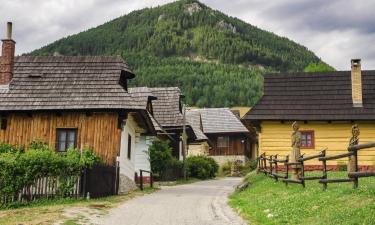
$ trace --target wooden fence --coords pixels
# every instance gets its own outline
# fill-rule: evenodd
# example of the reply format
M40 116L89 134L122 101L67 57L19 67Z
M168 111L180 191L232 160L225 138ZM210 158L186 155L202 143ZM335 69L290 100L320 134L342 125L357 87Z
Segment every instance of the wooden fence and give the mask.
M18 193L11 196L0 196L0 208L16 202L29 202L41 199L52 199L64 197L73 198L85 197L88 195L93 198L114 195L118 194L118 187L119 181L118 177L119 167L117 166L97 165L92 168L83 170L80 176L76 176L68 177L65 184L71 187L69 193L59 193L60 186L61 184L58 177L50 177L46 176L38 178L30 185L25 187Z
M330 156L326 156L326 149L322 151L317 155L307 156L302 155L298 162L289 162L289 156L287 155L284 159L280 159L278 155L267 156L266 153L261 154L257 159L258 161L258 165L257 172L261 174L261 172L277 181L280 179L287 185L290 183L295 183L300 184L305 188L305 180L318 180L323 185L323 189L326 190L328 182L329 183L346 182L354 182L354 188L358 188L358 180L362 177L366 177L375 176L375 172L365 171L359 171L358 162L358 156L357 151L370 148L375 147L375 142L365 144L349 146L348 149L348 153ZM338 159L352 157L351 160L353 160L354 166L353 171L347 171L348 178L328 178L327 169L327 161ZM322 176L305 176L305 162L313 159L317 159L322 162ZM289 170L290 166L297 166L297 165L301 167L301 177L298 179L293 179L289 178ZM284 165L284 171L279 171L279 165L280 163Z

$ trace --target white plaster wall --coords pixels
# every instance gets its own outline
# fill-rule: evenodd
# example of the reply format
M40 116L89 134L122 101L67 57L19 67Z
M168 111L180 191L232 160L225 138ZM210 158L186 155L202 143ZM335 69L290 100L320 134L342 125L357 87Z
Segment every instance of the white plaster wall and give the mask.
M134 127L135 127L132 121L128 120L121 134L120 156L119 157L120 170L120 174L124 175L131 179L132 180L134 180L135 170L135 160L136 144L135 146L136 138L136 133ZM127 156L128 154L128 135L130 134L132 140L131 147L132 145L131 156L129 160Z
M140 169L149 171L151 170L148 153L148 149L150 145L151 145L154 138L155 137L149 136L141 136L139 137L139 141L140 142L136 143L135 162L135 173L136 171L139 175L139 171ZM144 174L147 175L149 174Z

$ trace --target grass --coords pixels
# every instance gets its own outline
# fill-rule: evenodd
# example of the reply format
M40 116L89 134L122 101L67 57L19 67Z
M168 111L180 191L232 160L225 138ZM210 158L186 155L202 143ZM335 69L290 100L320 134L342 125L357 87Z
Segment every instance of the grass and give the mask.
M154 192L156 189L147 188L142 192L137 190L126 195L120 195L88 200L84 199L71 199L49 200L41 200L33 202L27 205L13 205L11 209L0 210L0 224L4 225L25 224L23 225L42 224L53 224L54 221L62 220L66 222L62 223L68 225L80 224L76 221L82 218L64 218L64 212L67 208L80 207L91 209L100 209L104 213L111 208L115 207L124 202L132 198L145 194Z
M250 180L250 187L244 191L234 193L230 198L229 204L239 212L251 224L263 224L267 225L276 224L302 224L306 225L325 224L345 225L354 224L375 224L375 177L367 178L361 178L359 181L359 188L355 190L352 183L344 183L328 184L328 190L322 191L322 185L315 181L307 181L305 189L297 184L290 184L287 186L282 182L277 182L263 174L257 174L254 172L248 175L246 179ZM345 177L347 172L329 172L329 178L340 177Z

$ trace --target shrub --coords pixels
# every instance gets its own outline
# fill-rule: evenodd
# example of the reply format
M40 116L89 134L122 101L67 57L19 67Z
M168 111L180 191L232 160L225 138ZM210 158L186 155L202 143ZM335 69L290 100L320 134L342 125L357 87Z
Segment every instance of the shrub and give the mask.
M162 179L166 177L166 173L170 174L172 170L177 170L180 168L182 168L182 164L172 155L172 150L170 146L168 141L164 141L159 139L157 139L153 141L152 145L150 145L148 151L149 159L151 167L151 171L155 174L154 175Z
M249 160L244 164L239 164L238 167L239 175L244 176L257 168L257 160ZM220 175L223 176L230 176L231 173L232 161L227 161L227 162L220 166Z
M85 167L90 167L101 162L100 158L95 155L91 150L85 149L81 151L77 149L69 149L66 154L59 154L54 151L49 149L47 145L41 142L31 142L29 150L24 152L22 148L12 146L5 144L0 145L0 196L16 196L22 189L22 188L33 184L37 178L44 177L55 180L59 183L57 193L59 197L64 197L71 191L74 186L73 178L78 178L81 174L82 169Z
M215 160L206 156L192 156L188 157L186 162L188 174L191 178L192 177L200 179L206 179L215 177L219 167Z

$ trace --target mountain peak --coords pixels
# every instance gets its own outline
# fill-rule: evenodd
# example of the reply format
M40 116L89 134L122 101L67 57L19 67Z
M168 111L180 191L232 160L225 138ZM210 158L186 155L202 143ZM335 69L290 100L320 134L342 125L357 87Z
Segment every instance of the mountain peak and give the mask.
M59 40L31 53L33 55L51 55L55 52L65 55L122 55L136 71L138 76L135 80L135 85L163 86L178 85L184 90L189 104L201 106L216 106L251 105L260 97L262 79L259 75L265 71L302 71L308 64L320 62L319 58L305 47L298 44L288 39L260 29L236 18L228 16L221 12L210 8L196 0L182 0L153 8L148 8L135 11L94 28ZM238 90L237 92L221 90L226 83L225 89Z

